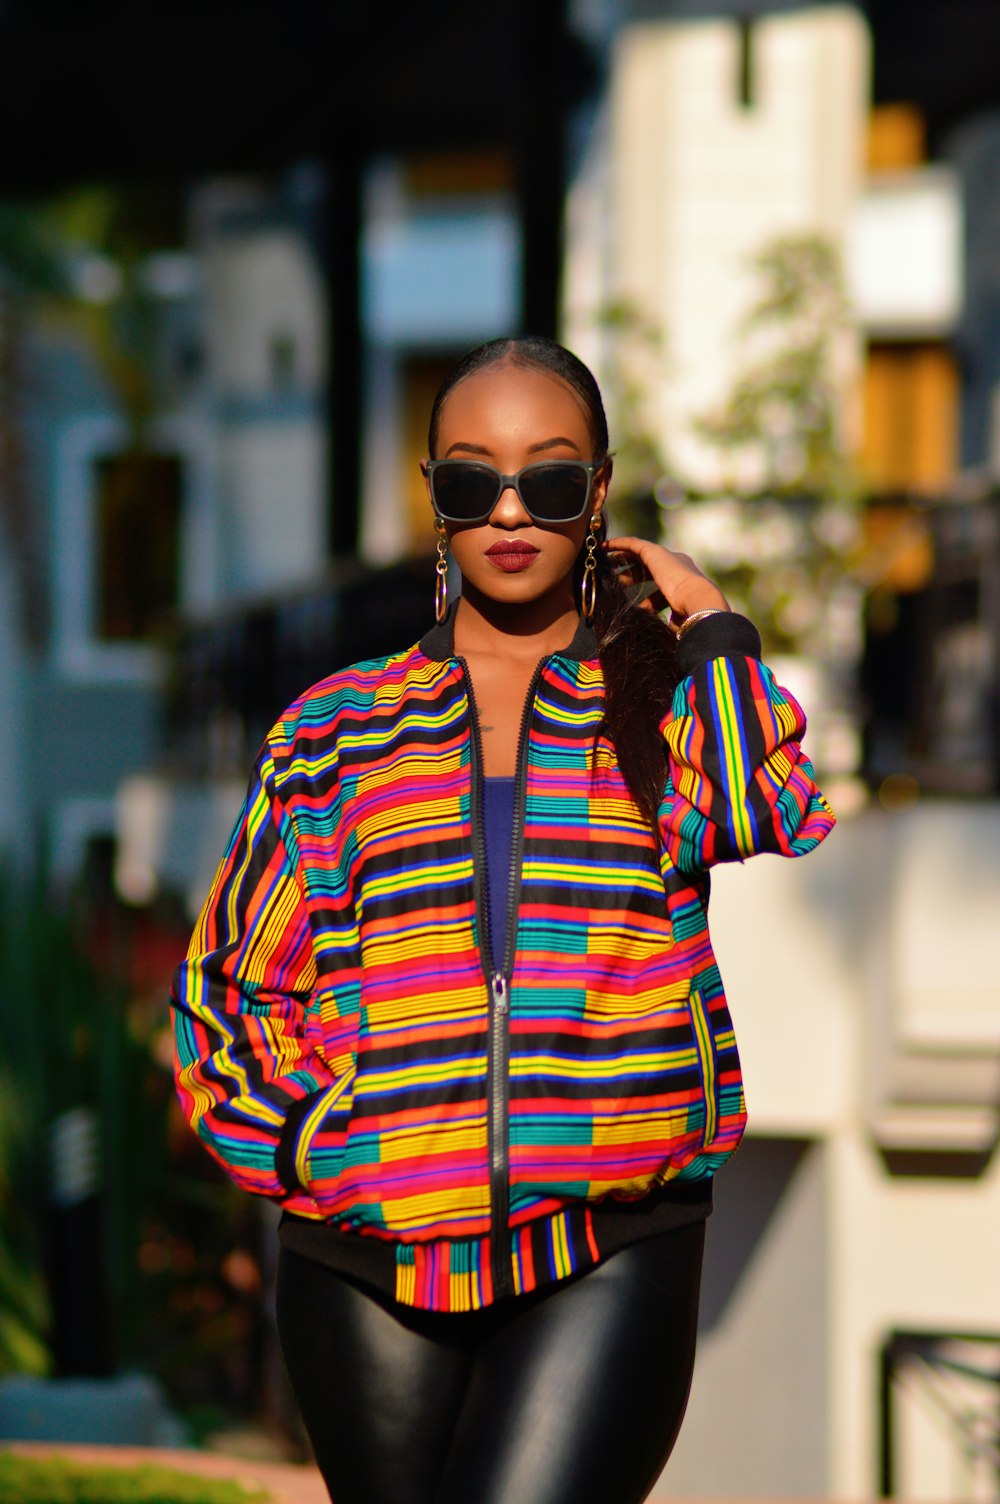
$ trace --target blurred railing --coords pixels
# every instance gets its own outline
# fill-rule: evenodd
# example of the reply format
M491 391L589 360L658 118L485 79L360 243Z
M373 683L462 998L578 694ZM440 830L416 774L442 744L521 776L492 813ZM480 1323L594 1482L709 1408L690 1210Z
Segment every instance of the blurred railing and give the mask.
M243 777L274 719L306 688L347 664L408 647L433 624L433 566L429 559L417 559L378 569L356 564L341 565L317 587L226 612L209 620L184 624L174 640L167 693L165 734L166 772L185 779Z
M943 1434L954 1463L965 1475L967 1492L948 1495L987 1502L1000 1498L1000 1334L896 1331L884 1343L880 1357L880 1381L881 1497L890 1499L909 1486L902 1473L899 1400L907 1395Z

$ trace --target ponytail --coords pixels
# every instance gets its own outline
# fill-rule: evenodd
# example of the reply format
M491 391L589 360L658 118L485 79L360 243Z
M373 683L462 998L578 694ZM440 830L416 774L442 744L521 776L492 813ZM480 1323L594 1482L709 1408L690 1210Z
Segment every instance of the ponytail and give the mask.
M654 826L663 795L666 770L662 723L669 711L679 678L676 637L658 616L631 603L626 590L612 570L607 554L602 550L598 554L597 598L592 622L605 682L605 730L616 750L617 761L633 799L649 823Z

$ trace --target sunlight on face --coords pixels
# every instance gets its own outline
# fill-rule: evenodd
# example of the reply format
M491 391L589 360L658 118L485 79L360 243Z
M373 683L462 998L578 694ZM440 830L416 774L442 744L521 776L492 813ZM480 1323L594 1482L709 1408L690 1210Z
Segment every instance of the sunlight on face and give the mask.
M507 362L467 377L447 397L439 420L437 458L469 458L484 462L509 475L526 465L546 459L594 460L594 441L586 409L571 388L559 378L540 370ZM602 475L595 479L588 515L567 524L537 524L529 517L513 487L504 491L486 522L473 524L445 523L451 550L462 572L465 591L510 604L535 602L548 595L572 603L574 566L586 537L591 516L603 506L607 483Z

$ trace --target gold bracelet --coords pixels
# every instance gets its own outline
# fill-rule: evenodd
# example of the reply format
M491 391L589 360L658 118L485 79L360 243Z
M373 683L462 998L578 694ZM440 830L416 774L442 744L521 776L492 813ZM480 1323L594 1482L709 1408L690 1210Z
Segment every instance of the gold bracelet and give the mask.
M680 626L674 629L676 638L679 642L689 629L699 621L716 614L731 614L724 608L706 608L697 611L684 618Z

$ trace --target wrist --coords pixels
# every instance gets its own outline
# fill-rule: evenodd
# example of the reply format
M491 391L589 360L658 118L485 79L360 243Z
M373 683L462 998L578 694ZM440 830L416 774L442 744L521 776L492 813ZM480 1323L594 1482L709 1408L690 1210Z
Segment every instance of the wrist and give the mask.
M675 600L671 600L671 608L675 619L679 622L701 610L727 611L731 609L727 600L721 591L709 581L704 581L693 587L684 591L683 596Z
M710 608L700 609L682 618L675 618L672 612L668 613L667 624L679 642L687 634L690 629L696 626L702 621L722 615L729 615L733 613L721 608Z
M717 586L708 581L704 581L700 588L684 591L683 596L678 596L671 600L671 622L676 627L683 626L684 622L698 611L731 611L731 606Z

